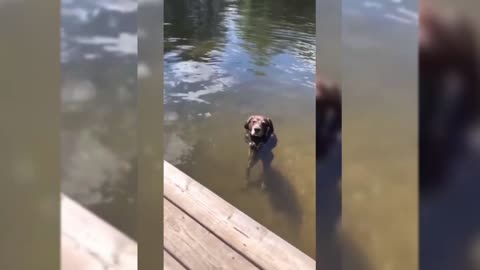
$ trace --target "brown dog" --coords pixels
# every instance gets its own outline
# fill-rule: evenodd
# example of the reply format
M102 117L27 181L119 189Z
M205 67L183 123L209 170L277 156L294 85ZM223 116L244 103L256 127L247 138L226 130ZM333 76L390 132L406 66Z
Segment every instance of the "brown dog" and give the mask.
M479 66L475 36L472 25L465 17L458 14L452 14L444 13L424 3L420 6L419 67L419 157L420 183L421 187L429 189L439 184L443 179L451 159L459 145L463 132L472 122L477 113L479 95L478 78Z
M249 177L251 168L253 167L258 160L258 153L261 149L263 145L265 145L274 134L274 128L272 120L267 117L260 115L251 115L247 120L244 125L245 131L245 142L249 144L249 154L247 170L247 178Z
M316 155L317 159L323 158L326 154L333 141L335 140L336 136L341 129L342 123L341 93L340 88L337 84L330 82L318 75L316 83Z

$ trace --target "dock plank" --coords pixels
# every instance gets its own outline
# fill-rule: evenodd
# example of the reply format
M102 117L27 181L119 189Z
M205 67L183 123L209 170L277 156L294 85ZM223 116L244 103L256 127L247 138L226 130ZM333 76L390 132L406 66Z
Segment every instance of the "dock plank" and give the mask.
M78 243L67 237L62 236L61 241L61 270L104 270L105 268L102 261L97 258L90 253L86 249L82 249L78 247Z
M185 267L167 252L164 250L163 256L164 260L164 264L163 269L166 270L187 270Z
M174 254L178 261L181 261L183 265L190 269L201 270L222 269L243 270L259 270L256 267L210 232L165 198L164 203L164 248L170 253Z
M299 250L227 202L222 199L211 191L182 172L169 163L164 160L164 197L173 202L186 213L195 218L195 220L229 245L238 252L242 254L262 269L271 270L296 270L300 269L304 270L315 269L315 261L304 253Z
M137 270L137 243L83 207L66 196L62 194L61 197L61 266L63 270L101 270L105 269L120 270Z

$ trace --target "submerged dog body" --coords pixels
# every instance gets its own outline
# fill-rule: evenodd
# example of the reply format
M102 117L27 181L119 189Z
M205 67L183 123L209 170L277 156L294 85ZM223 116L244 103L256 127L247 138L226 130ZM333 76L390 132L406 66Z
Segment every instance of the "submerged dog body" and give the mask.
M450 161L461 145L463 132L477 119L480 95L479 82L479 60L477 52L478 47L473 26L467 18L458 13L451 13L441 9L436 9L428 4L423 4L420 9L419 32L419 116L419 165L421 190L425 191L440 185L445 179L446 170L450 167Z
M329 148L335 140L336 136L340 132L342 125L341 93L340 88L337 84L330 82L318 75L316 83L316 155L317 159L323 158L327 153Z
M245 133L245 141L249 146L249 154L247 170L247 179L249 176L251 168L255 165L258 160L258 153L261 149L269 140L274 134L274 128L272 120L267 117L260 115L251 115L247 120L244 125Z

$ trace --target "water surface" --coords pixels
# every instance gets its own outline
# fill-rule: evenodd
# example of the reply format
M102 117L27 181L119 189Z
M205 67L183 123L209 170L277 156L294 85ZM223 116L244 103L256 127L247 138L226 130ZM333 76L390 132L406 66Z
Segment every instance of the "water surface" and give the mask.
M136 211L136 167L137 147L136 143L137 57L137 2L132 0L112 1L108 0L90 1L62 0L61 44L62 78L61 100L62 110L62 191L87 207L104 219L130 236L135 238Z
M417 47L417 1L398 0L368 1L347 0L342 2L342 42L343 116L342 213L344 245L343 266L347 269L361 270L366 269L417 269L418 253L418 233L417 120Z
M201 1L191 0L165 0L164 97L165 159L309 255L315 258L315 171L314 134L315 32L315 4L313 0L296 1L246 0L234 1L212 0ZM250 114L264 114L273 120L278 141L273 151L272 171L263 172L260 164L253 171L253 179L264 179L269 182L264 192L255 185L247 186L245 174L248 150L243 138L244 133L243 124ZM147 71L149 66L144 66L142 70Z

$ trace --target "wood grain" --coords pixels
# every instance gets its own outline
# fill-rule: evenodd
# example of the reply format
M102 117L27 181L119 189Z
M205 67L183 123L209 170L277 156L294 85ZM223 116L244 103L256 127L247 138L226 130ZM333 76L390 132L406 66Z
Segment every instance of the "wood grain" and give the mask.
M163 256L164 260L164 264L163 269L166 270L187 270L184 266L167 252L164 250Z
M228 269L235 270L255 270L259 269L249 262L241 255L232 249L218 238L166 199L164 201L164 248L170 252L188 268L198 270Z
M315 269L315 261L311 258L263 226L258 223L176 168L168 162L164 161L164 197L171 201L207 229L238 252L253 262L262 269L273 270L304 270ZM168 234L166 230L165 238Z

